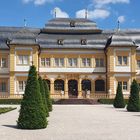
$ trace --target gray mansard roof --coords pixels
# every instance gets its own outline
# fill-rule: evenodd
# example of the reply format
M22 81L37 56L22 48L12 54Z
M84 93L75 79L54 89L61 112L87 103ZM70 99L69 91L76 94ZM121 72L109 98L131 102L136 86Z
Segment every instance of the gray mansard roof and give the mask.
M79 49L79 48L84 49L103 49L108 46L138 46L137 50L140 50L140 29L120 30L121 31L109 30L102 30L98 28L96 23L90 20L86 19L81 19L61 18L57 18L49 21L48 22L45 26L45 27L41 29L37 28L17 27L0 27L0 49L9 49L9 44L15 44L34 45L38 45L43 49L57 49L61 48L66 49L66 48ZM86 45L81 45L81 39L85 39L87 43ZM58 40L63 40L63 45L58 45ZM74 26L71 26L71 22L74 23Z

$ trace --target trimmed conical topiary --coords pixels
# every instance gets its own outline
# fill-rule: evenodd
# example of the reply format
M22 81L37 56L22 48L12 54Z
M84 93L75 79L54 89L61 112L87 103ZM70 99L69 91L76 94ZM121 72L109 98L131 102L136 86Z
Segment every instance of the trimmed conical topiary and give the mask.
M27 84L25 90L25 94L23 95L23 99L21 103L21 107L19 117L17 122L18 128L25 129L37 129L46 128L47 124L46 116L44 106L42 101L42 97L40 91L40 87L38 82L36 69L35 66L31 66L30 69L28 76Z
M114 100L113 106L116 108L124 108L125 106L125 102L123 97L122 88L120 84L118 84L116 96Z
M129 98L127 107L127 111L134 112L139 112L140 111L140 107L139 94L139 87L136 80L133 80L132 84L131 85L130 97Z
M46 99L45 94L44 84L42 78L40 76L38 80L39 81L40 87L40 92L42 96L42 100L44 105L46 116L47 118L49 116L49 112Z
M49 111L52 111L52 101L50 97L50 94L48 85L46 81L47 80L43 80L45 92L45 96L46 98L47 104Z

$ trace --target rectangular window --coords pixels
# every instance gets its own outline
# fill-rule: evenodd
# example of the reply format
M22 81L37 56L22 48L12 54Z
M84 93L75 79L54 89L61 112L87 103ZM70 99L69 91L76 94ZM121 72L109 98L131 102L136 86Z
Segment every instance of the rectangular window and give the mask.
M24 92L25 90L26 85L26 81L19 81L19 92Z
M46 67L50 67L50 58L41 58L41 66Z
M6 82L1 82L0 85L0 92L7 92L7 86Z
M137 68L140 69L140 60L137 60Z
M123 64L126 65L127 65L127 56L123 56Z
M104 59L102 58L97 58L95 59L96 67L104 67Z
M128 57L126 56L118 56L118 65L127 65L128 63Z
M123 91L129 90L128 89L128 85L127 81L120 81L117 83L121 85Z
M71 67L77 67L77 58L70 58L68 60L70 68Z
M118 65L122 65L122 56L118 56Z
M64 65L64 58L55 58L55 66L58 67L63 67Z
M91 65L91 59L89 58L82 58L82 66L86 67L90 67Z
M19 55L18 57L19 61L18 64L23 65L28 65L29 63L29 56L27 55Z
M5 58L1 58L0 61L0 67L2 68L6 68L7 66L7 59Z

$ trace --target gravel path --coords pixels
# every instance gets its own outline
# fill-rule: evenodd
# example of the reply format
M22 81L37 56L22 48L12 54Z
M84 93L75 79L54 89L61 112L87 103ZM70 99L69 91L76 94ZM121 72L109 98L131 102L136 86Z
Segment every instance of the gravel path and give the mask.
M49 124L47 128L46 129L36 130L21 130L16 128L16 121L18 117L18 113L19 107L18 105L16 110L0 115L0 140L140 140L140 113L132 113L128 112L127 113L125 109L114 109L112 106L108 105L54 105L53 108L54 108L53 112L51 112L49 119Z

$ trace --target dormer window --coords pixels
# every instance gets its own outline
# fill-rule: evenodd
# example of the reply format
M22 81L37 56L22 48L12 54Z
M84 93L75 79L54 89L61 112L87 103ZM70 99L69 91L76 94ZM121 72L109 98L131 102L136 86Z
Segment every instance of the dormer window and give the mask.
M63 45L63 40L61 39L60 38L57 42L58 45Z
M82 39L81 41L81 45L87 45L87 40L86 39Z
M73 21L70 22L70 27L75 27L75 22Z

